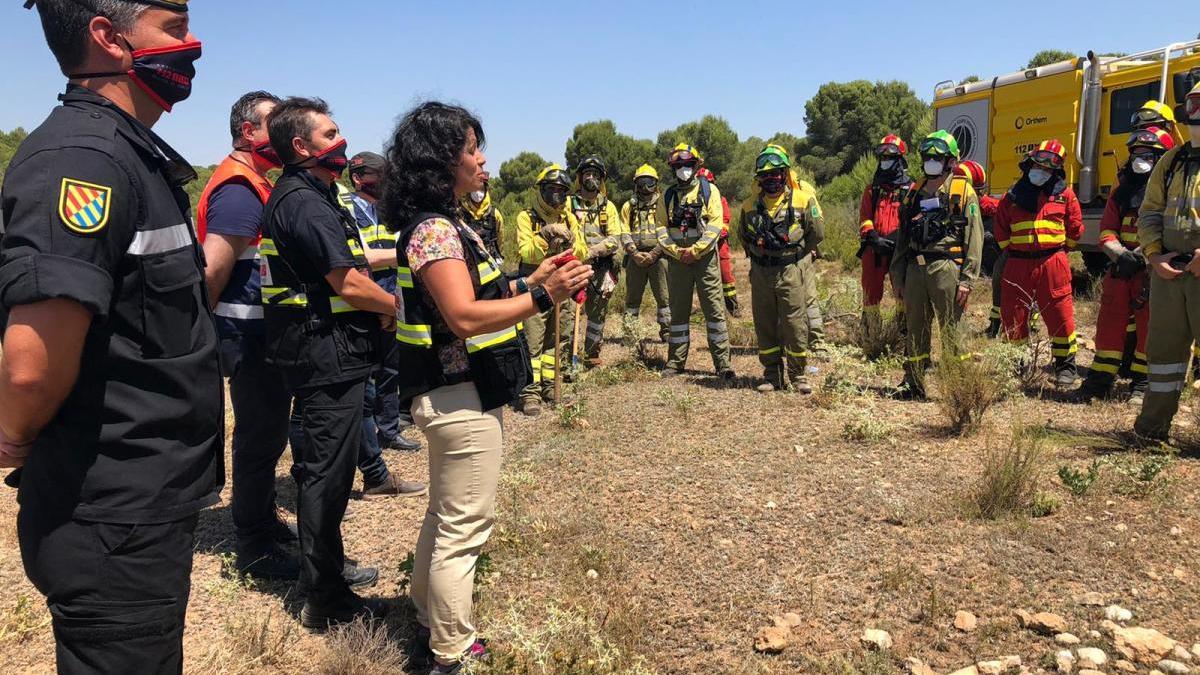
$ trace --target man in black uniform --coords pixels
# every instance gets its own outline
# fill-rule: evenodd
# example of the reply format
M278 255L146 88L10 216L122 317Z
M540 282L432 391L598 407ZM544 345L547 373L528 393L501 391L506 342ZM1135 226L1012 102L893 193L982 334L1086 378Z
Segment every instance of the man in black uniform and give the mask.
M0 465L23 467L5 479L19 488L18 536L26 575L47 598L53 624L59 673L181 673L182 640L198 511L217 502L222 482L222 385L217 362L217 341L184 184L195 178L189 164L149 129L167 109L188 97L201 44L190 34L186 0L37 0L46 40L70 84L49 118L22 143L7 172L0 203L7 230L0 241L0 323L5 329L0 371Z
M360 441L365 382L376 362L385 330L395 329L395 297L373 282L354 218L340 206L333 183L347 167L346 145L323 100L294 98L283 101L268 117L269 141L286 167L267 204L263 215L264 238L260 246L267 362L282 368L296 399L296 414L300 420L294 470L299 489L298 514L301 554L300 590L308 597L300 615L303 626L318 629L360 617L385 614L388 606L380 601L360 598L350 588L372 584L377 577L376 569L352 568L343 576L345 559L340 527L349 496Z

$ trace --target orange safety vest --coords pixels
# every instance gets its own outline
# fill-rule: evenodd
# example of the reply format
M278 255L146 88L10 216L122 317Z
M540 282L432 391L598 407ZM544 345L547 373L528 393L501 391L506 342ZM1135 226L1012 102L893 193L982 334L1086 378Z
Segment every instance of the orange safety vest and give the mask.
M252 188L265 206L270 196L273 185L268 179L258 174L249 166L228 155L217 168L205 187L199 199L197 211L197 238L202 244L206 236L209 201L212 194L222 186L235 180L243 181ZM256 247L261 239L261 232L252 243Z

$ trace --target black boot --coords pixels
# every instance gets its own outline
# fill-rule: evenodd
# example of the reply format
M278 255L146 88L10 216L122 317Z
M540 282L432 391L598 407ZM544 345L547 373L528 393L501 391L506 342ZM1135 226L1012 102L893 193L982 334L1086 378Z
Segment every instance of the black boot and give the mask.
M741 315L740 309L737 296L736 295L729 295L725 296L725 304L730 315L736 318L740 317Z
M1114 376L1109 373L1091 370L1086 378L1079 388L1069 394L1066 400L1072 403L1086 404L1094 400L1108 398L1114 381Z
M1129 403L1139 406L1143 403L1145 394L1148 386L1148 376L1144 373L1133 372L1130 377L1131 381L1130 390Z
M1056 357L1055 371L1056 375L1055 382L1057 386L1065 388L1066 387L1074 386L1078 378L1074 354L1066 357Z
M989 320L989 324L984 333L985 337L991 339L995 339L999 337L1001 327L1001 323L999 319L994 318Z

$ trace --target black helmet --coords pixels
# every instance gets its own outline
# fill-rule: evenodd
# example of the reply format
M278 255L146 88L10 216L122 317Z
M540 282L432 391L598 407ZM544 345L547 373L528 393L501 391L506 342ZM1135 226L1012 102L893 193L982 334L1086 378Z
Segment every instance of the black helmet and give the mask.
M579 175L588 169L594 169L599 173L601 178L606 178L607 174L606 166L602 159L597 155L592 154L583 158L575 169L575 174Z

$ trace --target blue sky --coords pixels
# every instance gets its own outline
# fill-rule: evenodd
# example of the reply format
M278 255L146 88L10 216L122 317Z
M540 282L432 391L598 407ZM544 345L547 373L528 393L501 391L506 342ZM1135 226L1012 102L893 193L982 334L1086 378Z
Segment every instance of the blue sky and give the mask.
M802 135L804 104L823 82L858 79L906 81L927 101L936 82L975 74L986 77L1016 70L1041 48L1134 52L1196 37L1199 26L1141 16L1132 21L1115 20L1131 11L1129 2L1091 2L1083 12L1077 3L1026 2L1010 4L858 1L821 3L755 2L415 2L384 0L193 0L192 29L205 44L193 95L155 129L196 165L215 163L228 151L228 106L243 92L263 87L278 94L320 95L330 103L353 151L381 149L397 117L424 97L462 103L481 115L488 137L489 168L495 173L502 161L527 148L557 162L576 123L611 118L622 132L646 138L710 112L725 117L742 138L784 131ZM65 83L43 41L37 17L13 0L0 5L0 53L5 64L0 130L38 125Z

